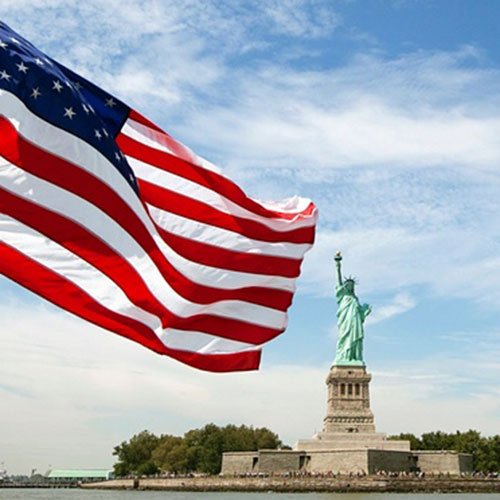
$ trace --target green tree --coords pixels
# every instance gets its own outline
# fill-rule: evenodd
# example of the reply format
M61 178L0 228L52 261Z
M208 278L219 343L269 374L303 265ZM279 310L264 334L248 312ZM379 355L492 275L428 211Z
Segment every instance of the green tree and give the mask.
M186 452L183 438L181 437L170 435L164 435L152 453L152 458L154 463L160 470L168 472L179 473L187 472L187 465L188 467Z
M395 435L391 436L388 437L389 440L405 440L410 441L410 449L413 450L422 450L422 441L413 434L409 433L400 433L399 435Z
M239 427L230 424L222 428L223 434L223 451L253 451L256 447L256 443L255 434L253 429L244 425Z
M389 437L389 439L409 440L413 450L453 450L463 453L471 454L473 459L473 468L484 472L493 471L500 471L500 435L496 435L491 437L482 437L478 431L472 430L465 432L446 433L441 431L436 431L422 434L421 438L418 438L412 434L404 433L394 436Z
M128 442L124 442L114 448L114 455L118 455L118 462L114 465L115 475L120 476L131 474L147 475L156 473L160 470L165 472L182 473L193 471L215 474L220 473L223 451L254 451L260 449L274 449L283 447L278 435L266 428L254 428L243 425L239 427L231 424L221 428L212 423L200 428L187 431L183 438L170 435L155 436L146 430L132 437Z
M282 447L282 443L277 434L273 433L269 429L265 428L257 428L254 432L256 439L256 446L255 450L262 449L276 449Z
M114 466L114 472L116 476L123 476L132 474L139 475L148 475L157 473L159 470L153 461L152 456L153 451L159 444L161 438L145 430L135 435L129 441L125 441L114 448L113 455L118 456L118 461Z
M212 423L205 425L202 429L192 430L185 434L184 438L186 446L190 455L190 459L196 463L195 470L206 473L213 474L219 473L221 468L223 448L223 436L221 428Z
M456 445L456 435L452 434L448 434L444 432L440 431L431 432L422 434L421 438L422 446L424 450L451 450L455 449Z

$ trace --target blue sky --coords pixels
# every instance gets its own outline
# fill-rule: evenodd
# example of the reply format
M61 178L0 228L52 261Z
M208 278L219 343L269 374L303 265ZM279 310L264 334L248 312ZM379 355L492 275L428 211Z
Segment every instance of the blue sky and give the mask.
M0 460L12 472L26 472L34 468L111 466L111 447L143 429L178 434L209 422L266 425L291 444L321 428L326 402L324 379L334 357L336 332L333 253L342 248L346 273L359 277L358 296L374 308L366 328L365 359L373 375L372 402L378 431L391 433L475 428L487 434L499 433L500 415L499 316L500 306L500 57L497 22L500 10L498 1L434 0L269 0L265 2L122 0L75 2L60 0L0 0L1 19L55 58L117 95L197 152L218 165L256 199L278 199L297 194L314 199L320 213L317 242L306 258L286 333L265 347L262 368L257 374L207 375L156 355L53 308L3 278L0 282L3 304L0 309Z

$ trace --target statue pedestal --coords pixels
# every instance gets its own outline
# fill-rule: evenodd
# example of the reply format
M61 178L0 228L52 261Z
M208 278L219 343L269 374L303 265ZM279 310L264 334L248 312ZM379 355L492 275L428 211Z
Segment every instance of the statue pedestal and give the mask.
M324 420L323 433L375 433L374 416L370 409L369 386L372 375L366 372L366 366L341 366L333 365L327 377L326 382L328 389L327 411Z
M327 410L323 426L323 431L314 435L312 439L298 441L295 446L296 450L312 451L331 450L363 450L370 449L408 451L409 447L409 441L387 441L385 433L379 433L375 431L374 417L370 407L369 384L371 380L371 374L367 373L365 365L349 366L333 365L326 379L328 390Z

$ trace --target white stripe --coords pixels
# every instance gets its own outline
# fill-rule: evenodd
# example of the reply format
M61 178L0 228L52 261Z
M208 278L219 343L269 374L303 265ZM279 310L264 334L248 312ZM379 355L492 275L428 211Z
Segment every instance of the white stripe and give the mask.
M120 132L130 138L150 148L170 154L174 156L179 157L169 146L165 138L168 136L169 140L176 143L183 151L187 157L187 161L212 171L232 182L220 169L203 158L197 155L188 148L165 133L149 127L130 118L125 123ZM267 201L250 198L254 202L271 211L287 213L297 215L293 219L271 218L266 218L254 213L249 212L242 207L238 207L258 218L252 220L258 220L266 225L275 223L286 226L282 229L273 225L268 226L278 231L286 231L291 228L287 226L293 225L294 229L300 227L314 226L317 219L317 210L311 215L303 215L302 212L311 204L310 200L296 196L280 201ZM169 184L158 184L161 186L166 186ZM229 203L234 203L229 200L224 199ZM149 165L152 169L156 167Z
M278 201L261 200L254 198L250 198L255 202L261 205L265 208L272 211L292 214L296 214L296 218L292 219L287 219L287 222L295 226L301 222L307 222L308 224L303 225L313 226L317 218L317 209L310 215L303 215L302 212L307 209L311 202L309 199L304 198L297 196L292 196L292 197ZM302 227L301 225L296 227Z
M248 238L238 233L183 217L179 215L166 211L148 204L148 209L152 218L159 226L172 233L192 240L244 253L290 258L300 260L304 254L312 246L309 244L299 244L286 242L266 242Z
M6 117L21 135L29 141L53 155L57 156L79 167L83 170L91 174L113 189L139 216L143 214L142 218L147 219L139 199L131 187L114 165L97 150L81 139L48 123L29 111L22 101L12 94L0 89L0 106L1 114Z
M221 269L196 263L174 252L164 241L159 235L155 235L155 241L164 254L175 268L191 281L205 286L229 290L248 287L260 287L295 292L296 288L296 278L250 273Z
M163 240L158 234L152 222L135 193L114 166L96 150L80 139L45 122L30 112L16 96L0 89L0 111L28 141L45 150L64 159L95 176L115 191L136 214L154 238L157 245L175 268L192 282L207 286L229 290L239 288L256 286L273 288L290 291L295 291L295 279L254 274L226 270L200 264L188 260L174 252Z
M0 240L10 246L59 275L73 283L89 295L96 301L106 308L140 322L160 334L162 329L159 318L133 304L119 287L105 275L90 264L42 234L18 221L4 214L0 214Z
M168 135L146 126L130 118L125 123L120 132L129 137L136 140L153 149L165 152L174 156L179 157L169 146L165 138ZM196 165L224 176L219 167L212 164L212 163L197 155L187 147L168 136L171 141L176 143L182 150L187 160Z
M105 308L122 315L140 322L155 332L165 346L169 348L204 354L226 354L253 350L257 350L255 345L222 338L200 332L192 332L173 329L162 330L160 320L155 316L134 305L117 285L104 274L90 264L42 234L18 221L4 214L0 214L0 240L58 275L74 284Z
M290 220L284 219L263 217L244 208L218 193L202 185L185 178L161 169L128 155L127 160L137 178L144 180L165 189L176 192L194 200L202 202L224 213L257 222L275 231L280 232L288 231L304 227L314 226L316 217L299 218ZM309 201L299 197L295 197L288 200L283 200L282 205L278 203L273 206L274 211L289 211L289 205L302 206L303 211L309 205ZM265 202L254 200L254 202L264 205Z
M258 350L255 345L226 339L204 333L191 331L186 331L174 329L167 329L160 335L160 339L166 347L176 349L203 354L224 354L254 350Z
M0 163L0 186L20 196L74 221L91 233L98 237L126 260L138 273L146 285L162 304L174 314L184 318L199 314L209 314L243 321L271 328L282 329L286 324L286 313L267 307L237 300L226 300L208 304L197 304L189 301L177 294L163 277L150 257L124 229L106 214L90 203L72 193L34 176L2 159Z

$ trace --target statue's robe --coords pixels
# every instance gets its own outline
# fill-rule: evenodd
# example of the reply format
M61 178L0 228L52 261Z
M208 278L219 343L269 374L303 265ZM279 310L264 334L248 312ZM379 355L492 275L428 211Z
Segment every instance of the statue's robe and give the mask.
M370 306L366 304L361 305L355 294L349 292L344 284L336 287L336 294L337 302L339 307L337 313L339 334L338 338L335 362L336 365L349 364L364 364L363 359L363 339L364 335L363 324L365 319L370 312Z

